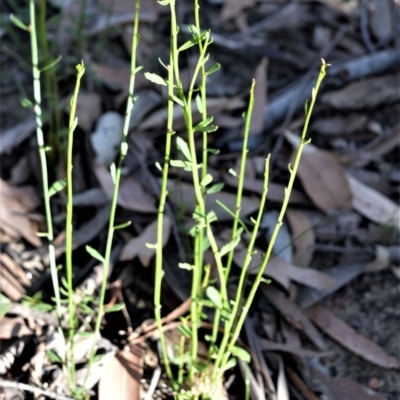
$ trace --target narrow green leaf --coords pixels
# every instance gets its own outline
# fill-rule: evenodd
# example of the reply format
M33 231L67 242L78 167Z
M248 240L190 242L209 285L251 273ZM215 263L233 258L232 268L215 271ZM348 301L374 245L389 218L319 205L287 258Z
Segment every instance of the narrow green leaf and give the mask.
M58 363L62 364L63 362L62 358L53 350L46 350L46 353L50 361L54 363Z
M208 148L207 151L212 154L216 155L220 154L220 150L218 149Z
M231 168L228 170L229 173L235 177L237 177L238 176L236 172L236 171Z
M208 286L206 289L206 294L216 308L221 309L222 307L222 300L221 295L217 288L216 288L213 286Z
M233 346L232 350L231 348L232 355L238 358L247 363L250 363L251 359L251 357L249 353L244 349L240 347L234 346Z
M125 222L115 226L113 229L116 230L123 229L131 225L131 221L127 221Z
M212 182L213 178L211 174L206 174L206 175L202 180L200 184L203 187L207 186L208 184Z
M308 111L308 100L306 100L304 104L304 108L305 114L307 117Z
M12 14L10 16L10 20L19 28L26 31L30 31L29 30L28 26L24 23L17 17Z
M210 118L207 118L199 123L199 124L194 127L194 130L199 130L199 129L207 126L211 124L213 120L213 117L208 117Z
M235 238L225 245L223 246L219 252L221 257L222 257L228 253L237 246L240 241L241 237L240 234L243 229L241 228L240 228Z
M192 265L188 263L178 263L179 268L187 270L189 270L189 271L194 269L194 265Z
M157 161L155 164L156 168L160 171L162 171L162 168L159 162Z
M225 371L235 367L237 365L237 361L236 358L230 358L226 364L222 366L222 370Z
M200 114L202 113L202 99L201 94L197 94L196 98L195 98L197 109Z
M162 58L158 58L159 63L167 70L168 70L168 68L161 59Z
M166 6L170 4L170 0L158 0L157 2L161 5Z
M192 166L190 162L181 160L170 160L170 165L174 167L180 168L184 168L186 170L192 171Z
M92 257L101 262L104 263L105 261L104 257L95 249L88 245L86 245L85 248L86 250Z
M207 194L210 194L219 192L223 189L224 185L224 183L217 183L213 185L208 189L207 190Z
M182 153L187 160L191 162L192 160L192 159L188 145L181 137L177 136L176 143L178 148Z
M192 38L186 42L181 46L178 48L178 52L180 52L189 48L192 47L197 44L197 40L196 38Z
M144 74L146 79L156 84L166 86L167 84L166 80L154 73L145 72Z
M44 72L50 69L55 66L55 65L59 63L59 62L62 58L62 57L60 54L55 60L51 62L40 70L40 72Z
M206 73L208 76L217 71L221 68L221 65L218 63L216 64L207 71Z
M196 26L192 24L190 24L189 23L188 28L194 38L197 38L199 34L199 32Z
M184 103L176 96L174 95L170 96L172 97L172 100L182 107L184 107Z
M218 126L212 125L208 125L210 126L202 127L201 127L197 129L194 129L200 132L205 132L209 133L214 132L218 130Z
M190 328L186 325L178 325L177 329L180 334L185 337L189 339L192 337L192 333Z
M50 197L61 191L66 185L66 179L61 179L54 182L49 189L49 195Z
M104 311L106 313L108 313L120 311L125 308L125 304L119 303L120 304L115 304L112 306L105 308Z
M33 108L33 104L32 101L26 98L22 98L20 101L21 105L25 108L29 108L29 109Z
M155 249L157 248L157 244L147 243L145 243L146 247L150 249Z

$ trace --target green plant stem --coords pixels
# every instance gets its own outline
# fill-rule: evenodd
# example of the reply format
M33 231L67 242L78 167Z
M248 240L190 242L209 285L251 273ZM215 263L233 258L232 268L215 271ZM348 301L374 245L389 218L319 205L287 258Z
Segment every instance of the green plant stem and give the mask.
M174 102L172 98L174 94L174 56L176 56L176 37L177 31L174 0L170 4L171 13L170 36L170 56L168 68L168 94L167 117L167 127L164 163L162 169L162 179L157 222L157 237L155 263L155 273L154 310L157 327L160 337L161 352L168 378L173 383L174 379L168 355L165 336L163 331L161 310L162 310L161 298L162 288L162 282L164 274L163 265L163 250L162 246L163 228L163 221L165 210L166 199L168 193L167 188L171 150L172 146L172 137L175 133L173 129L174 113Z
M303 148L310 142L306 138L309 123L315 103L318 92L322 81L325 76L327 64L322 59L322 66L315 86L312 91L312 97L310 105L308 108L299 146L297 150L294 162L291 168L289 164L290 179L285 190L285 196L281 208L280 213L267 250L246 301L242 309L237 322L233 328L232 334L225 350L221 344L220 350L223 350L216 361L215 368L217 373L213 382L217 382L222 379L223 371L221 367L225 365L231 355L232 349L236 342L248 312L253 301L257 290L263 279L263 275L267 265L280 228L283 223L283 219L288 205L290 196L296 176ZM267 190L268 184L268 178L266 177L264 181L264 189ZM242 266L247 269L250 259ZM247 252L246 260L252 256ZM266 197L266 191L263 195L264 202ZM265 174L267 177L267 168Z
M57 271L55 250L53 242L54 240L54 235L51 210L49 190L48 173L46 154L46 149L44 141L42 119L41 98L40 75L38 55L38 48L36 32L35 0L30 0L29 4L30 10L30 22L29 31L31 44L32 60L33 89L34 95L34 111L36 118L36 129L38 148L42 175L42 183L46 221L47 229L46 236L48 240L48 248L49 254L50 270L56 305L56 311L59 321L58 328L62 338L61 320L62 316L60 292L59 287L59 283Z
M67 359L67 363L69 387L73 393L75 386L74 336L76 329L76 305L74 296L73 277L73 264L72 260L73 242L73 177L72 173L73 167L73 136L78 122L76 116L76 109L81 79L84 74L85 70L83 62L76 66L77 72L77 78L74 93L71 102L71 108L69 120L67 147L67 169L66 173L67 189L66 222L66 236L65 240L66 248L65 254L66 260L66 274L68 295L69 343L69 349Z
M100 329L104 311L104 303L110 265L112 246L114 233L115 217L118 200L119 187L120 183L123 163L128 150L128 144L127 140L129 131L129 125L131 117L131 113L134 105L134 91L136 74L139 70L136 66L136 56L139 39L138 28L139 30L139 20L140 0L135 0L135 13L132 46L129 89L129 93L127 103L123 129L123 136L120 148L120 155L115 175L113 196L112 198L106 245L103 266L103 276L99 299L99 307L95 325L94 339L90 354L87 373L84 381L86 385L90 369L94 359L96 343L100 334Z
M253 80L251 85L249 101L248 108L245 118L244 138L243 143L239 176L236 198L236 203L235 216L233 221L232 234L231 238L233 241L236 237L239 223L241 207L244 182L246 165L248 150L248 140L250 132L252 113L254 106L254 95L255 81ZM226 266L225 275L226 279L228 279L230 273L234 252L234 248L229 252Z
M51 115L49 119L50 126L49 135L49 141L52 152L51 155L51 160L54 168L56 161L61 154L60 135L61 125L60 116L60 112L58 108L59 100L58 86L56 74L53 67L45 70L44 73L46 93L48 108ZM51 59L47 37L46 26L46 0L40 0L39 25L39 31L38 33L41 49L43 53L43 64L46 66L51 63Z

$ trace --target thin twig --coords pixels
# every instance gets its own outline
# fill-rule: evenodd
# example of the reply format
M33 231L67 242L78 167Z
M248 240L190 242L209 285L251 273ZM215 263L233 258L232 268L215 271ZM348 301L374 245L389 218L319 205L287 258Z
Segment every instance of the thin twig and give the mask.
M370 53L373 53L377 50L371 40L368 25L369 20L368 11L370 0L362 0L361 2L360 19L360 28L363 41L365 45Z
M9 381L5 380L0 380L0 387L7 388L17 389L23 391L25 391L48 397L49 398L59 400L73 400L72 398L68 397L49 391L44 390L27 384L16 382Z

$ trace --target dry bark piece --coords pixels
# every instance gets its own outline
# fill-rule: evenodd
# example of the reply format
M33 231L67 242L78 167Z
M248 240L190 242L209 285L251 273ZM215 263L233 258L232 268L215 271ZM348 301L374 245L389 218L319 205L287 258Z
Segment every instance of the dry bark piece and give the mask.
M122 261L132 260L137 256L145 267L149 266L151 259L154 255L157 249L153 248L147 248L146 243L152 244L156 244L157 238L157 219L150 224L146 228L140 235L129 240L125 245L122 250L119 260ZM170 235L171 227L171 223L170 219L166 216L164 216L163 221L163 233L162 246L164 247L168 241Z
M307 194L318 208L326 212L339 208L351 208L351 200L352 196L345 172L342 167L333 155L325 151L319 149L311 144L309 144L304 147L300 164L298 170L298 175ZM294 148L297 148L300 138L289 131L284 134ZM295 155L295 150L292 155L292 160Z
M33 334L33 332L25 323L24 319L21 316L13 318L7 317L2 317L0 325L0 340L15 338L17 337L20 338L23 336L28 336Z
M270 182L268 186L267 201L269 200L277 202L282 202L284 198L285 186L281 184ZM260 179L255 179L246 177L244 181L244 189L260 195L263 193L263 181ZM291 194L289 201L289 204L293 204L310 205L310 203L306 196L301 192L295 189L294 189ZM238 178L223 172L222 176L225 183L233 187L237 187L238 183Z
M34 131L36 127L36 119L30 116L29 118L15 126L3 132L0 136L0 155L5 154L10 152L23 141L29 137Z
M336 280L336 284L330 289L324 290L320 290L308 287L298 289L297 302L301 308L307 308L317 303L331 294L334 293L360 275L365 270L365 264L352 262L350 263L344 263L324 270L325 273Z
M370 362L381 367L390 369L394 368L396 369L400 368L400 360L387 354L381 347L369 339L359 334L351 327L332 313L326 308L320 305L316 305L306 310L307 315L328 335L350 351Z
M400 100L400 94L398 90L399 75L385 75L385 76L370 78L354 82L341 89L324 94L321 97L321 101L336 109L345 110L358 110L373 109L386 104L392 104Z
M224 4L221 11L220 18L223 21L227 21L238 17L243 13L245 9L253 7L257 2L257 0L225 0Z
M27 215L29 208L21 202L21 192L15 191L13 187L8 184L4 180L0 179L0 220L2 229L8 234L15 239L19 239L22 236L33 245L37 247L41 246L41 241L36 234L36 228L32 222L29 219ZM29 201L29 199L25 199L24 202Z
M331 378L327 376L315 369L312 369L312 375L313 375L323 382L323 383L329 391L329 393L334 399L347 400L361 399L366 400L384 400L384 397L365 386L360 384L349 378Z
M322 337L304 312L283 293L271 285L262 285L261 288L263 294L268 300L282 315L288 322L296 328L303 331L316 346L321 350L325 350L327 347Z
M378 40L378 44L381 45L388 43L395 35L395 24L394 9L396 6L392 0L369 0L368 6L370 13L370 27L374 35ZM397 12L398 15L398 9Z
M285 369L286 373L291 381L296 387L304 397L307 400L319 400L319 397L318 397L314 394L303 380L290 368L286 366Z
M328 290L336 285L336 280L323 272L314 269L298 267L283 260L277 257L275 257L270 259L264 273L264 275L280 283L286 290L289 290L290 281L294 281L313 288L317 288L321 290ZM257 273L261 264L261 259L256 255L254 255L248 268L248 273L253 274ZM242 249L235 252L234 257L235 262L240 268L243 264L248 250ZM254 248L258 255L264 253L257 248Z
M319 119L312 123L311 129L321 135L332 136L343 136L353 134L357 132L366 130L369 123L369 119L366 115L362 114L353 113L346 116L335 116L329 117L329 116Z
M398 64L400 60L400 52L396 49L389 49L358 57L342 62L334 63L327 71L327 77L340 77L343 82L349 82L358 79L376 74L383 73ZM292 106L294 97L298 99L295 110L298 110L303 107L304 103L310 96L311 91L314 85L313 80L304 87L302 78L298 83L292 84L287 87L283 91L268 102L264 114L265 118L264 123L265 130L271 129L277 123L284 118L288 111ZM368 96L372 97L368 92Z
M375 190L348 174L347 177L352 193L352 204L354 209L362 215L370 220L379 224L383 224L392 226L398 230L400 230L400 222L399 218L400 214L400 207L394 202Z

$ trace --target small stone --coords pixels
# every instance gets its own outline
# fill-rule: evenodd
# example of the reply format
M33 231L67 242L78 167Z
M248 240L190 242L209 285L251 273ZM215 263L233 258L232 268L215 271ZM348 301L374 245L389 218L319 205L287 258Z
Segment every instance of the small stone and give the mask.
M375 377L373 377L369 379L368 384L369 387L374 390L378 390L379 389L383 386L384 382L384 381L379 379Z

